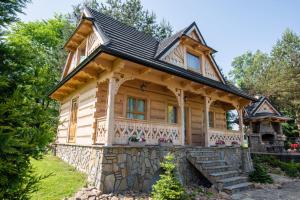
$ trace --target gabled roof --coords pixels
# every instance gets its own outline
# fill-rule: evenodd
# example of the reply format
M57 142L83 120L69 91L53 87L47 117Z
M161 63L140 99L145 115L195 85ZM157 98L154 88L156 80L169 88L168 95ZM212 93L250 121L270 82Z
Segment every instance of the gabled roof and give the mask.
M167 39L160 42L150 34L147 34L118 21L107 15L86 7L84 11L88 18L92 20L97 31L101 33L102 36L106 38L106 42L102 44L89 56L80 65L76 67L74 71L67 75L51 92L51 94L68 80L87 64L89 60L93 59L97 54L106 53L140 64L168 73L215 88L243 97L250 100L254 100L252 97L240 90L227 84L202 76L202 75L171 64L167 63L156 58L157 52L161 51L172 43L172 41L180 35L185 33L195 26L194 22L188 27L179 32ZM205 40L204 42L206 46Z
M275 108L269 100L269 99L263 96L260 97L254 102L252 104L245 108L245 116L247 119L256 118L266 118L273 117L281 119L289 120L289 118L284 116L279 110ZM273 111L274 112L262 111L258 112L259 110L263 105L266 105L270 107Z

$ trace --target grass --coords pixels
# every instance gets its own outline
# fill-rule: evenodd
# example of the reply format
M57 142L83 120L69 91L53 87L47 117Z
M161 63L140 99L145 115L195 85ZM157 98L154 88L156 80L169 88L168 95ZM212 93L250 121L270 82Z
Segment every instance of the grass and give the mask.
M52 155L46 154L43 159L39 160L32 160L32 164L35 171L38 175L46 176L51 173L50 176L40 181L39 186L39 190L32 195L32 200L60 200L65 197L69 197L73 195L79 189L85 186L86 182L86 177L83 173L77 172L74 168L60 160L60 159Z

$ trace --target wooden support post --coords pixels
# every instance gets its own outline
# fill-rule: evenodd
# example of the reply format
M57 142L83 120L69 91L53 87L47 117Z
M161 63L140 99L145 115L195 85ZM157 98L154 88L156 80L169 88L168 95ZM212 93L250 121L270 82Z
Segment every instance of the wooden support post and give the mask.
M209 97L205 96L204 99L204 116L203 114L204 120L203 129L205 136L205 147L208 147L209 145L209 134L208 129L209 131L209 111L210 101Z
M115 77L111 77L110 79L109 77L108 92L107 106L106 121L106 130L107 130L105 138L105 146L111 146L113 142L114 134L114 105L115 93L116 83L116 79Z
M183 147L185 144L185 110L184 106L185 108L184 103L185 103L184 100L184 91L182 90L180 90L179 104L181 112L181 133L182 137L181 138L182 140L181 143Z
M243 118L243 110L241 107L238 111L239 115L239 129L241 136L241 145L245 144L244 143L244 133Z

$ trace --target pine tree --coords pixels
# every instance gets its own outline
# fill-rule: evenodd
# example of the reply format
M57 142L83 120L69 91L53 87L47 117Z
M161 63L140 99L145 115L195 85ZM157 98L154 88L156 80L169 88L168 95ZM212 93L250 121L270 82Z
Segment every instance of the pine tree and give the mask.
M152 190L152 195L154 200L176 200L185 199L183 198L187 196L186 195L185 191L175 174L175 169L176 167L174 163L174 157L173 155L169 153L165 158L164 162L161 163L161 166L164 171L164 173L160 175L160 179L153 185Z

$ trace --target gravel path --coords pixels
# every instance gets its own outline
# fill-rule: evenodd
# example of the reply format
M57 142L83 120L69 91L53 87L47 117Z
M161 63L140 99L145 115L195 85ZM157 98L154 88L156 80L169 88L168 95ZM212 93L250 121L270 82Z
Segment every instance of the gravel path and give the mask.
M270 187L270 185L261 186L259 187L263 189L255 189L234 194L232 197L233 200L299 200L300 198L300 180L298 179L292 179L277 175L272 175L272 179L273 178L275 183L274 185Z

